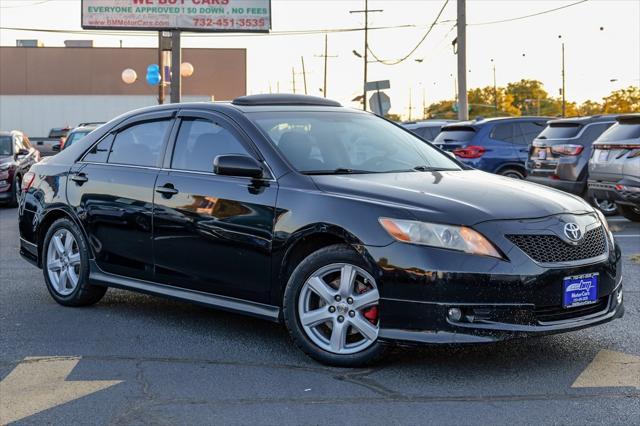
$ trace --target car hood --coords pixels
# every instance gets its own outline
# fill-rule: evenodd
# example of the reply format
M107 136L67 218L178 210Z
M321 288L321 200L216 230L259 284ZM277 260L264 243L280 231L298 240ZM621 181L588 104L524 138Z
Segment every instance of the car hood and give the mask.
M593 209L581 199L555 189L532 183L473 170L458 171L393 173L346 175L321 175L312 177L318 188L322 191L340 196L364 200L381 204L392 205L409 210L417 219L443 223L471 225L489 220L504 219L521 219L536 218L565 213L589 213Z
M4 165L4 164L13 162L13 156L9 155L0 155L0 165Z

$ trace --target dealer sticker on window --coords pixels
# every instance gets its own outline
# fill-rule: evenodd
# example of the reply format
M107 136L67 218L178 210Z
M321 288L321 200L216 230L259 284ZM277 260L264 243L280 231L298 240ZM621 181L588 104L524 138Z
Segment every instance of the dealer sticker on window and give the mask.
M590 273L581 275L566 277L563 280L563 307L568 308L596 303L598 292L598 273Z

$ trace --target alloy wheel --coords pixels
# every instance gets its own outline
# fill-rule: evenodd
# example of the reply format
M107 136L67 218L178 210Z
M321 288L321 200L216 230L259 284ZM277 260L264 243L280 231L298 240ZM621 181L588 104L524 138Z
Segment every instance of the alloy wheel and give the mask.
M369 347L377 340L379 328L378 314L379 294L375 280L368 272L357 266L346 263L334 263L321 268L312 274L306 281L301 289L298 301L298 318L306 334L313 343L325 351L337 354L351 354L359 352Z
M598 208L605 213L611 213L615 212L617 208L615 203L611 201L607 200L600 200L594 197L594 201Z
M66 296L72 293L76 289L79 279L81 262L81 258L78 244L73 235L69 230L63 228L56 231L50 240L47 252L47 272L53 288L59 295Z

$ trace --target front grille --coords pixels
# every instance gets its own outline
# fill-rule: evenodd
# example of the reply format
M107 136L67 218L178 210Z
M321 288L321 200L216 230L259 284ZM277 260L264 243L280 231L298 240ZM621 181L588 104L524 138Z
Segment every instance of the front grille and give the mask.
M536 319L540 322L551 322L577 318L599 313L605 311L608 307L608 297L602 297L594 304L578 306L573 308L564 308L560 306L554 306L536 307L534 313Z
M568 262L593 258L602 255L606 249L606 237L602 226L591 230L586 233L582 241L577 245L573 245L565 242L555 235L540 234L526 235L505 235L509 240L535 261L541 263L547 263Z

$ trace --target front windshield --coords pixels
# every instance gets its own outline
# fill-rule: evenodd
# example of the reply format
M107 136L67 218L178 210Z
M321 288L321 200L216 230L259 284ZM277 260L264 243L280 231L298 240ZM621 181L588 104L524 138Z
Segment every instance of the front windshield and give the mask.
M282 112L249 113L251 118L298 171L308 174L405 172L437 170L461 170L457 163L412 134L376 116L353 112Z
M12 145L12 140L11 136L0 136L0 155L10 155L12 154L12 150L11 143Z

